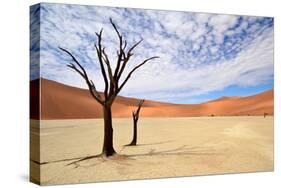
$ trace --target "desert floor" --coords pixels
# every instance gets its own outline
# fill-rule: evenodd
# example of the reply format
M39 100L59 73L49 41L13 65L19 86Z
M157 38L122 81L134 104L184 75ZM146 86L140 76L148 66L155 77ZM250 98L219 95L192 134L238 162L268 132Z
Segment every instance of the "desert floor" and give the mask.
M40 159L38 155L31 155L31 168L35 168L39 165L35 161L40 161L41 175L41 184L45 185L52 184L56 184L90 182L135 179L199 175L246 172L263 171L273 171L273 117L205 117L183 118L140 118L139 122L138 137L138 146L123 146L131 142L132 130L132 118L127 118L113 119L114 129L114 146L119 155L104 159L99 157L76 162L81 158L98 154L101 152L103 136L103 119L75 120L41 120L40 130L38 127L38 121L34 120L31 121L31 140L38 139L39 131L41 136L40 141L41 152ZM31 141L31 150L36 146Z

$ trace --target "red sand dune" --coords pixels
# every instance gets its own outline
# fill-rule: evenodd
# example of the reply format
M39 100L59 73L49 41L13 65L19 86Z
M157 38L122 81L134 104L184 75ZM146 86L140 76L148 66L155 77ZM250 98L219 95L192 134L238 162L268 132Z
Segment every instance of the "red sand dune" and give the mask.
M33 109L39 109L39 100L41 99L41 119L68 119L91 118L102 118L102 110L101 105L96 102L91 96L87 90L69 86L53 81L40 78L41 88L41 98L38 97L39 80L33 80L30 84L30 107L31 105L30 115L32 119L39 119L39 115L38 110ZM256 95L245 97L223 97L219 99L200 104L174 104L158 102L146 100L141 111L141 116L146 117L178 117L201 116L208 116L212 115L217 116L222 116L263 115L264 113L273 114L274 104L273 90L270 90ZM132 112L137 106L139 99L118 96L113 106L113 117L131 117Z

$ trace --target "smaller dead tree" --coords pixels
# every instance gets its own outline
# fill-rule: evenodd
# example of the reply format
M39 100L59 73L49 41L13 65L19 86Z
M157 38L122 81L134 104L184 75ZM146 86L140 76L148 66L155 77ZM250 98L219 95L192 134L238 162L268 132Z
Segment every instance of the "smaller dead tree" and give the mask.
M137 110L135 112L135 109L132 113L133 121L133 138L131 142L128 146L133 146L137 144L137 125L139 117L140 110L145 100L140 100L138 106Z
M265 112L264 112L264 118L269 114Z

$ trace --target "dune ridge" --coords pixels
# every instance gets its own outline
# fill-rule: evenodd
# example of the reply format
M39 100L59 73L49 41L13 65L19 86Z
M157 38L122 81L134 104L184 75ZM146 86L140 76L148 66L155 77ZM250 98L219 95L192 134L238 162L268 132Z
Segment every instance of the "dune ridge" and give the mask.
M66 85L53 81L42 78L30 82L31 104L29 105L33 108L34 106L38 107L39 100L41 100L41 113L35 110L30 110L30 119L39 119L39 114L42 119L77 119L102 118L102 107L94 100L86 89L82 89ZM273 90L269 90L255 95L244 97L236 96L230 97L226 96L215 100L199 104L175 104L159 102L148 100L144 103L141 112L141 116L146 117L181 117L204 116L248 116L246 115L254 116L266 114L273 115L274 107L274 101ZM137 106L139 99L126 97L118 96L113 105L112 112L115 118L131 117L132 112ZM41 94L40 99L38 96L39 83L41 88Z

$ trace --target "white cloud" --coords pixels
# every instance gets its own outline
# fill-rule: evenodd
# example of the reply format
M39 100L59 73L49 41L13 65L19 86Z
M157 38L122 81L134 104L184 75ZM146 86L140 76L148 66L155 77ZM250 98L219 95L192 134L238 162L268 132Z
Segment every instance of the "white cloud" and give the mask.
M257 38L242 52L234 59L217 64L206 65L191 69L181 69L177 67L168 66L162 68L163 73L158 75L155 77L152 70L149 75L143 78L139 72L126 87L123 93L132 96L142 91L146 92L148 96L157 99L160 94L156 92L161 90L161 98L171 96L182 96L189 97L214 91L221 90L228 86L234 85L245 86L253 86L267 81L273 78L273 31L270 30L265 33L266 36L261 36ZM165 91L168 92L165 97ZM167 91L175 91L171 93ZM148 65L146 69L149 69ZM187 92L183 91L187 89Z
M216 41L221 42L223 41L224 33L227 29L234 26L237 21L237 16L231 15L216 15L212 17L211 18L208 23L211 27L212 26L215 32Z

